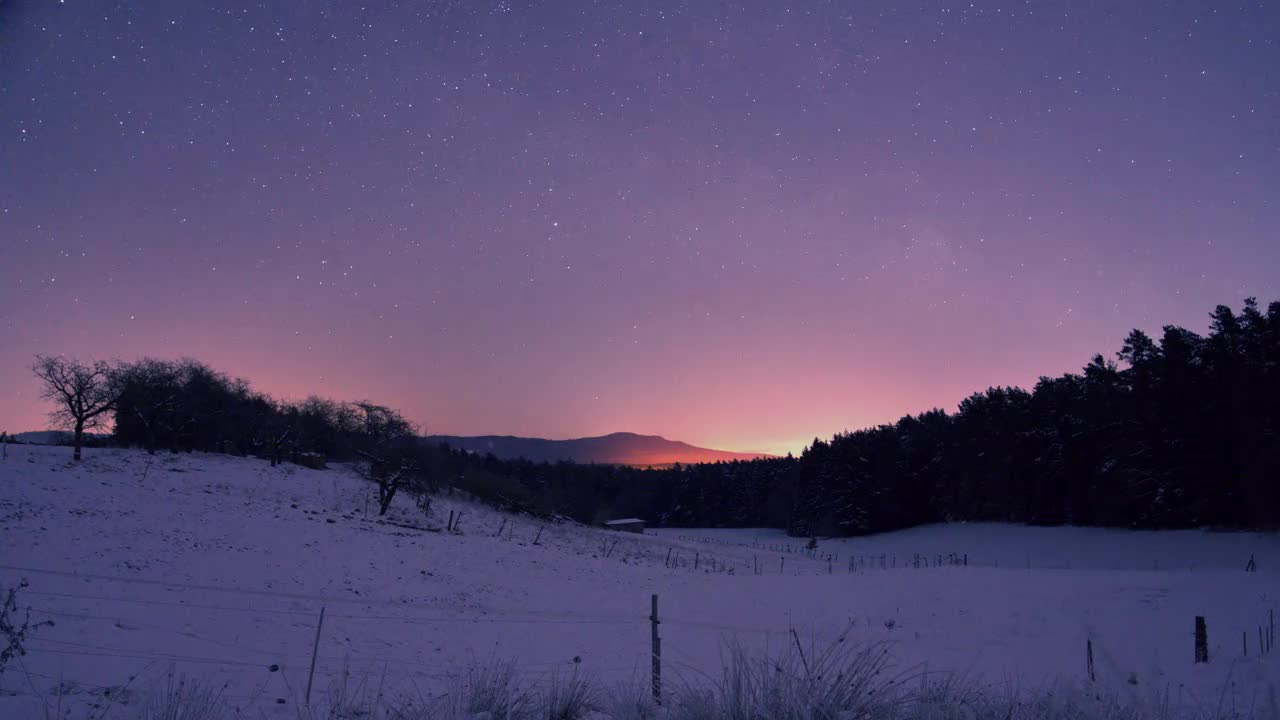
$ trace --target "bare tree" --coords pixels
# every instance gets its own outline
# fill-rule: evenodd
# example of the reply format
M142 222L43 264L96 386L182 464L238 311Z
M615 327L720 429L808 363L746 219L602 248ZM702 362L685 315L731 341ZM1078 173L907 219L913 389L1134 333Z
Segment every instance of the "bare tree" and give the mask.
M385 516L397 491L407 484L420 471L411 452L415 444L413 424L391 409L365 402L353 404L357 434L356 453L368 461L367 477L377 483L379 488L379 514Z
M107 413L114 409L118 394L112 366L102 361L87 363L60 356L38 356L32 370L43 383L42 397L54 403L56 408L49 417L56 426L73 429L74 460L80 461L84 430L103 426Z
M367 477L377 483L379 491L379 515L385 515L388 511L391 503L398 490L405 486L418 470L417 466L409 459L402 457L391 460L361 451L356 452L368 461Z
M358 402L353 404L355 430L359 437L360 450L370 451L400 446L413 437L415 430L414 425L393 409L365 402Z

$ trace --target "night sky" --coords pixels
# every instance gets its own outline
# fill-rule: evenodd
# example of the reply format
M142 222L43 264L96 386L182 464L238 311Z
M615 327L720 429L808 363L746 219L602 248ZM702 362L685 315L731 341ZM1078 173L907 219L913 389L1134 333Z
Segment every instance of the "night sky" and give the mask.
M1080 368L1093 352L1115 353L1128 329L1180 324L1202 332L1214 304L1280 299L1280 2L517 2L226 3L0 0L0 430L45 427L30 362L36 352L92 357L193 356L281 398L314 394L392 404L432 432L573 437L628 429L732 450L797 451L810 439L956 403L972 391Z

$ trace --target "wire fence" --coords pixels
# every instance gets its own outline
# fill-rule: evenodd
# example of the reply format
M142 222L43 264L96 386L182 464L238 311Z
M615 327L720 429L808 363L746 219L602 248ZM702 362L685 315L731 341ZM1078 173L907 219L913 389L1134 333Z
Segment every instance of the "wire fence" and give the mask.
M653 624L647 597L636 597L634 607L589 611L524 606L457 609L380 598L212 584L0 564L0 588L25 577L39 580L21 591L22 604L31 606L32 620L58 623L33 635L26 645L32 661L22 667L26 688L6 691L41 697L70 688L83 693L118 692L131 678L172 668L227 683L226 699L244 703L296 703L311 673L318 687L371 677L382 683L439 689L459 680L469 662L511 658L526 681L532 683L560 673L583 672L601 681L647 683L653 653L647 638ZM736 546L736 553L711 554L705 547L658 545L634 549L660 561L666 552L666 569L717 572L745 566L745 574L836 574L881 570L967 567L970 558L965 553L825 555L810 548L772 544L713 542L708 538L682 534L667 540ZM795 630L790 620L773 627L737 625L710 617L682 616L664 611L660 626L673 628L662 663L692 677L719 672L718 657L708 656L707 647L721 648L724 636L789 641ZM1275 638L1274 609L1238 628L1235 621L1215 635L1215 648L1228 640L1225 650L1235 657L1255 658L1270 655ZM576 644L592 648L588 656L547 654ZM615 541L606 537L598 556L608 559ZM844 628L831 626L819 640L834 639ZM762 569L759 556L775 561ZM1088 646L1089 667L1092 674L1092 645Z
M792 575L804 572L833 574L838 572L851 574L870 570L921 569L948 567L966 567L970 564L968 552L916 552L899 554L895 552L867 553L828 551L821 548L817 543L803 544L734 540L687 534L674 536L678 541L753 551L748 570L755 574L787 574L787 559L792 557L812 561L801 571L796 571L794 561Z
M40 697L63 692L89 693L118 692L134 678L173 670L226 683L228 701L293 703L312 672L318 687L363 678L417 687L443 688L462 677L469 662L511 658L528 683L561 673L582 672L601 681L648 683L651 651L646 638L652 625L647 597L637 597L635 612L587 612L529 608L491 609L485 612L460 612L384 600L140 578L0 564L0 586L24 577L38 581L21 590L20 605L30 608L32 621L54 621L27 639L28 661L23 664L24 687L16 693ZM659 623L678 630L683 640L689 632L758 637L785 636L789 629L737 626L705 619L662 616ZM544 645L566 647L555 639L574 633L592 639L593 657L548 657ZM708 672L712 668L676 643L665 664L693 675ZM89 583L93 589L44 586L62 583ZM192 595L195 599L147 596L154 592ZM313 636L323 608L325 615L319 633ZM630 632L636 642L622 640Z

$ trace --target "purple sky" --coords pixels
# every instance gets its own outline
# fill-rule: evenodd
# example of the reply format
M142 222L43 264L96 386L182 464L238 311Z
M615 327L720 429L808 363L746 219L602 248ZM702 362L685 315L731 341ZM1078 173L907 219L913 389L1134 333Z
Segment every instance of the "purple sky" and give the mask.
M1280 299L1280 5L1270 2L570 2L265 3L252 9L153 0L115 4L23 0L0 3L0 430L43 428L45 411L28 367L35 352L93 357L194 356L282 398L317 394L393 404L432 432L570 437L630 429L733 450L796 451L809 439L956 402L971 391L1080 368L1094 351L1115 352L1129 328L1181 324L1201 331L1214 304Z

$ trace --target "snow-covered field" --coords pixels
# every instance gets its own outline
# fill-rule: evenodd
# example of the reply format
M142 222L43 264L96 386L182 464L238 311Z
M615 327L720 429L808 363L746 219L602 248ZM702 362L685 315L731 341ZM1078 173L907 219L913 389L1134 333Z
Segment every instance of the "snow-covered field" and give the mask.
M371 488L345 468L317 471L228 456L87 449L85 463L72 465L67 448L12 446L0 467L0 588L28 579L19 601L33 608L32 619L56 622L34 633L27 656L0 677L0 718L44 717L39 698L63 694L90 702L112 686L146 687L172 669L227 684L224 697L251 717L291 717L304 689L321 610L315 694L348 674L431 693L471 661L512 657L530 678L578 669L604 683L649 680L650 594L659 594L664 668L668 682L718 673L726 640L779 649L792 641L790 629L819 643L847 632L853 641L888 641L899 667L964 673L974 681L1035 686L1084 680L1087 640L1093 643L1098 683L1121 694L1211 705L1224 701L1248 704L1280 684L1280 653L1259 659L1257 630L1280 605L1280 539L1270 534L1150 533L973 525L928 527L870 538L820 541L814 558L774 549L805 544L769 530L660 530L637 536L508 516L459 499L440 498L427 519L409 497L398 497L387 519L376 518ZM1211 663L1193 665L1193 621L1198 614L1208 621ZM967 555L968 566L915 567L916 556ZM450 513L462 512L459 532L444 532ZM1258 572L1243 572L1252 553Z
M998 568L1050 570L1180 570L1184 571L1245 570L1251 557L1272 571L1280 570L1280 534L1248 532L1174 531L1139 531L1116 529L1061 527L1031 527L992 523L925 526L867 537L821 540L818 553L847 561L851 556L860 562L879 564L880 555L888 555L894 562L911 564L916 554L934 563L937 554L944 554L944 565L953 556L966 559L968 565ZM650 531L665 537L690 538L708 544L802 552L807 540L787 537L781 529L666 529Z

